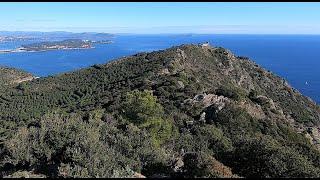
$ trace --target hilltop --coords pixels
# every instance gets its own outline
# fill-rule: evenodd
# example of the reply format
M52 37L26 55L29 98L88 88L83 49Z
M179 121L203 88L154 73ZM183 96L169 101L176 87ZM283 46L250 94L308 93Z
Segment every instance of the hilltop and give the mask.
M319 129L320 117L320 107L288 84L284 79L261 67L246 57L238 57L227 49L205 45L181 45L164 50L147 53L141 53L84 69L55 76L18 83L0 94L0 171L2 176L20 176L26 174L53 177L228 177L320 177Z

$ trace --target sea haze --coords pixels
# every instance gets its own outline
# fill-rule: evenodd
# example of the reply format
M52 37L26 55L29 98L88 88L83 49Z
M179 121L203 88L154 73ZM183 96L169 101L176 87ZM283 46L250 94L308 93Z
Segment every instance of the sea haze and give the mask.
M291 85L305 95L310 97L318 103L320 103L320 76L319 72L320 60L320 35L202 35L187 34L183 35L118 35L112 39L114 44L97 44L94 49L72 50L61 50L42 52L30 52L16 53L0 54L0 65L14 67L22 69L32 73L36 76L47 76L87 67L96 64L105 63L113 59L134 54L138 52L160 50L176 45L191 43L199 43L208 41L214 46L220 46L229 49L238 56L246 56L258 63L263 67L288 80ZM0 43L0 49L10 49L18 47L22 44L28 44L28 40L23 42L18 42Z

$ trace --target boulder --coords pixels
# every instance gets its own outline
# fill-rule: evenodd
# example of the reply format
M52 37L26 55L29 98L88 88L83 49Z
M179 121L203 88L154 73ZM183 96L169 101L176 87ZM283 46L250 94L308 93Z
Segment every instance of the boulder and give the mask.
M199 94L194 97L194 98L190 100L192 104L198 103L202 103L205 109L206 108L212 105L213 105L219 110L223 109L224 108L226 103L230 102L230 101L227 97L215 95L216 94Z
M178 87L179 89L183 89L185 86L183 82L181 81L177 81L178 85Z
M133 178L147 178L145 176L140 173L137 172L136 171L132 177Z

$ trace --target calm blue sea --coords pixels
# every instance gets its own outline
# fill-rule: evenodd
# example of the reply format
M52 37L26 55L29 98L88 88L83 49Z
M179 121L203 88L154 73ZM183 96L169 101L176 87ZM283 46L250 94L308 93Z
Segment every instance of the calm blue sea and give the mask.
M96 45L96 49L76 50L63 50L43 52L20 53L0 54L0 65L3 65L23 69L37 76L46 76L75 70L96 64L105 63L112 59L134 54L138 52L164 49L176 45L191 43L199 43L208 41L215 46L220 46L229 49L239 56L247 56L265 68L287 79L291 85L297 89L305 95L310 97L320 104L320 36L316 35L196 35L188 34L186 35L119 35L115 37L113 44L104 44ZM0 49L11 49L30 42L16 42L14 43L0 43Z

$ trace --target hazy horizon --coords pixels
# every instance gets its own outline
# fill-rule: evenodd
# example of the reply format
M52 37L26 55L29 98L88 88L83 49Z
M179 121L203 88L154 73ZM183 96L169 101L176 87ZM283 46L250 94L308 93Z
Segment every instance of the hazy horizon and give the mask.
M320 34L299 34L291 33L293 34L288 33L284 34L286 33L280 34L282 33L196 33L198 32L192 33L182 33L177 32L171 33L147 33L116 33L115 31L115 33L100 31L101 32L97 31L34 31L22 30L16 31L0 30L0 33L6 33L4 32L13 33L104 33L116 35L319 35L320 37Z
M178 2L172 3L163 2L117 3L110 3L106 2L94 3L89 2L81 3L68 2L68 3L51 2L11 3L1 3L0 10L0 17L7 17L2 19L0 27L0 31L35 31L46 32L57 31L80 32L94 32L142 34L183 34L187 33L198 34L320 34L320 24L317 22L320 17L320 3L259 3L237 2L230 3L224 2L202 2L198 3L194 2L182 3Z

